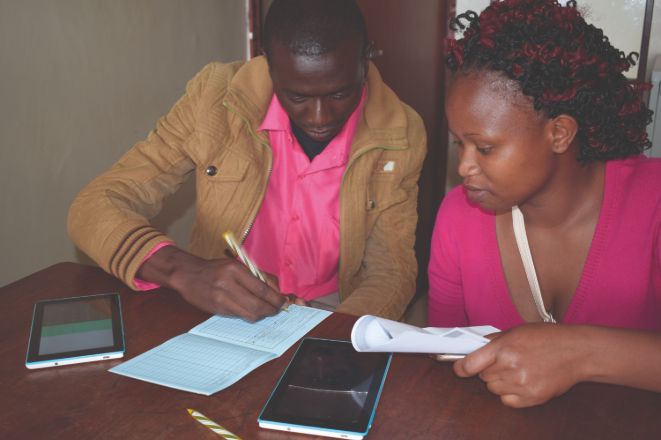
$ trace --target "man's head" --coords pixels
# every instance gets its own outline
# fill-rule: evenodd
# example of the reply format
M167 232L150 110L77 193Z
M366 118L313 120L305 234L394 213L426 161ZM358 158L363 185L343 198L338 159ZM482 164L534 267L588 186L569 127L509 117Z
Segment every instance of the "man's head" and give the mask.
M328 141L338 133L359 102L366 77L368 43L365 23L361 12L354 0L275 0L268 11L264 26L263 45L276 95L293 122L315 141Z

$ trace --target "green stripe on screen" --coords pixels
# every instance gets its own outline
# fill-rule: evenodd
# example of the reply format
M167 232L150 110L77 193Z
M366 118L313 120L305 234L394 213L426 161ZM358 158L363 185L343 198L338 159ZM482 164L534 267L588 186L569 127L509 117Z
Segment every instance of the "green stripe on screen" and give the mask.
M101 320L86 321L75 323L61 324L55 325L43 326L41 336L55 336L68 334L102 330L110 330L112 327L112 319L105 319Z

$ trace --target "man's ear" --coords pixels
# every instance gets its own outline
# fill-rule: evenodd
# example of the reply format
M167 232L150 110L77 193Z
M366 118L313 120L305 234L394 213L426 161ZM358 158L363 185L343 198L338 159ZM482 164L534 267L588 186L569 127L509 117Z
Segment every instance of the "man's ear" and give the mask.
M368 61L376 58L382 55L383 55L383 50L381 49L376 48L376 44L374 41L370 40L367 44L366 50L365 51L365 55Z
M552 139L553 150L555 153L562 154L568 150L575 138L578 130L578 124L574 117L564 114L562 114L557 116L549 121Z

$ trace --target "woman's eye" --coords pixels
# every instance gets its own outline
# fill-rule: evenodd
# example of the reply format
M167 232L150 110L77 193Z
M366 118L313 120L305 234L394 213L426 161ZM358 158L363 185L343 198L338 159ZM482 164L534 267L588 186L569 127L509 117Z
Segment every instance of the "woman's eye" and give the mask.
M490 146L480 146L476 147L479 153L485 155L490 153L492 149L492 147Z

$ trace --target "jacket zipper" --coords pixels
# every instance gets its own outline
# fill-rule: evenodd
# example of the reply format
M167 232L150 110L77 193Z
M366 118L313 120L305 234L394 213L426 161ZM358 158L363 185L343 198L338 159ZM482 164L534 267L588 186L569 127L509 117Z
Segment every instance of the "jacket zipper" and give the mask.
M228 104L227 101L223 101L223 106L229 111L241 119L247 127L250 135L267 149L269 153L269 165L267 173L267 183L269 179L272 171L273 158L268 142L261 140L253 130L248 120L239 112ZM249 232L253 225L257 215L257 210L254 211L246 228L240 237L240 243L244 242ZM266 190L262 192L261 198L257 206L261 206Z

